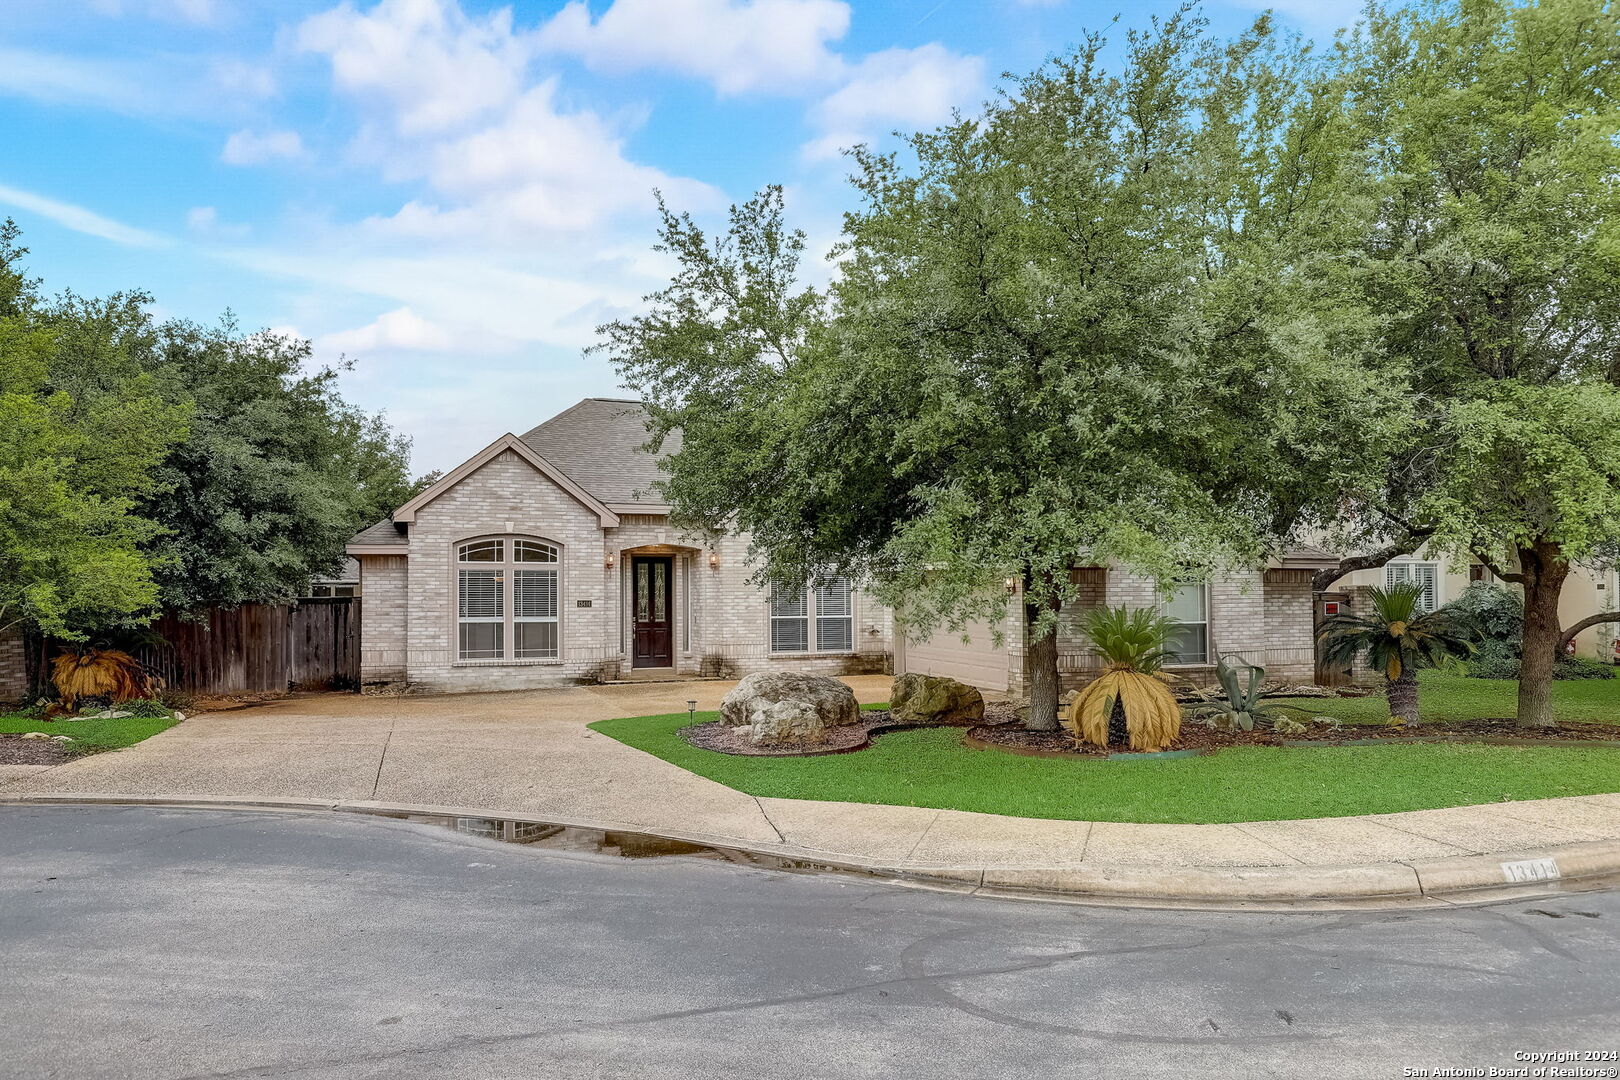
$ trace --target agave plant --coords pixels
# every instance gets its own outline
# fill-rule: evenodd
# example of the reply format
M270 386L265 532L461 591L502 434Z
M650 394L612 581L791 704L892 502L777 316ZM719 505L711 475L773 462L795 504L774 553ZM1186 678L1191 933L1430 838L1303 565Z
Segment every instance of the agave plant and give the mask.
M1181 708L1158 672L1172 655L1165 646L1176 624L1150 610L1119 608L1090 610L1081 628L1106 665L1102 674L1076 694L1070 705L1068 723L1077 740L1103 746L1125 739L1132 750L1158 751L1172 744L1180 732ZM1123 733L1114 719L1122 713Z
M52 661L52 680L61 698L63 708L70 712L76 710L79 698L105 698L114 703L151 697L155 685L137 660L121 650L89 648L81 652L64 652Z
M1425 589L1416 583L1398 583L1386 589L1371 588L1372 614L1365 616L1342 614L1328 618L1318 629L1326 663L1347 665L1364 652L1371 667L1383 674L1390 715L1398 723L1416 723L1419 718L1419 695L1417 674L1420 668L1436 666L1449 659L1468 656L1474 649L1471 624L1443 608L1428 613L1418 610Z
M1202 706L1195 713L1216 730L1233 731L1253 731L1257 721L1276 719L1280 714L1262 704L1262 686L1265 675L1264 667L1249 664L1230 656L1221 657L1216 669L1217 678L1226 697L1225 703Z

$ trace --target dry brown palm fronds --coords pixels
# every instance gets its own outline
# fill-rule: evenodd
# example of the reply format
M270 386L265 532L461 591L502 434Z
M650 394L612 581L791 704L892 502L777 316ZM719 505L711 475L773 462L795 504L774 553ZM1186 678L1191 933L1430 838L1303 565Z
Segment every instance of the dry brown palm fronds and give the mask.
M1068 724L1078 741L1108 746L1108 726L1116 701L1121 703L1125 713L1130 750L1159 751L1173 743L1180 733L1181 709L1169 688L1156 677L1122 666L1112 666L1079 692L1070 709Z
M153 694L153 684L138 661L123 651L91 648L79 653L65 651L52 662L52 680L67 710L74 711L80 698L105 698L114 703L149 697Z

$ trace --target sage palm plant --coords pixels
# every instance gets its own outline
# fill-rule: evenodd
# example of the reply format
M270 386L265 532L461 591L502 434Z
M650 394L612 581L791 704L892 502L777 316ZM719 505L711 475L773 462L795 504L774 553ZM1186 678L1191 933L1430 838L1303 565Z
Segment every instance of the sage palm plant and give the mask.
M1385 589L1371 588L1372 613L1365 615L1342 614L1327 618L1317 631L1327 663L1350 664L1364 652L1369 666L1383 675L1390 716L1399 723L1418 723L1419 716L1418 670L1439 665L1448 658L1467 656L1473 649L1469 624L1443 607L1427 613L1419 610L1424 588L1416 583L1400 583Z

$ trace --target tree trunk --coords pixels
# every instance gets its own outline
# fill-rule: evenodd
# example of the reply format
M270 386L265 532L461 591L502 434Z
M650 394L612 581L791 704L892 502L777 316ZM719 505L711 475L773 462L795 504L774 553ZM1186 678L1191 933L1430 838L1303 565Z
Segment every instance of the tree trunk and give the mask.
M1552 687L1554 667L1562 647L1563 635L1559 618L1561 592L1570 569L1559 544L1542 540L1518 552L1524 588L1523 643L1517 706L1517 725L1526 728L1547 728L1556 726L1552 708Z
M1054 629L1037 638L1037 623L1043 612L1043 603L1029 601L1029 580L1026 575L1024 612L1028 670L1030 683L1030 711L1026 726L1031 731L1055 731L1059 728L1058 709L1060 686L1058 667L1058 642ZM1051 605L1055 611L1059 605Z
M1419 689L1416 671L1410 668L1403 668L1400 678L1392 681L1386 681L1386 695L1391 718L1408 726L1419 722Z

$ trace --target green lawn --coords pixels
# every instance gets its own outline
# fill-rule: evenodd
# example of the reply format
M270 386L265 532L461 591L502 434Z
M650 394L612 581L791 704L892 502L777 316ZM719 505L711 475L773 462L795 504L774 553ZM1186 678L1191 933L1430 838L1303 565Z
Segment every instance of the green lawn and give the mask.
M1115 761L1035 758L965 748L960 729L907 730L880 734L868 750L820 757L746 758L698 750L674 734L690 721L685 713L596 722L591 728L727 786L758 796L935 807L1043 818L1129 822L1210 823L1358 815L1514 800L1620 791L1620 748L1514 747L1446 744L1312 748L1240 748L1194 758ZM1512 715L1514 684L1431 675L1424 683L1425 708L1433 715L1458 718ZM1559 682L1559 714L1569 719L1613 719L1620 714L1620 682ZM1384 718L1381 698L1301 701L1309 709L1351 720ZM718 718L716 713L698 713L697 722Z
M1516 713L1517 681L1477 679L1431 671L1420 674L1420 709L1422 718L1434 721L1451 721L1511 717ZM1558 720L1620 723L1620 679L1560 680L1553 684L1554 709ZM1380 722L1388 719L1387 703L1381 694L1361 698L1287 699L1287 704L1309 713L1334 717L1346 722Z
M0 715L0 734L37 731L49 734L64 734L73 737L74 742L63 744L73 753L92 753L130 746L167 729L179 722L171 718L129 718L102 720L48 721L14 715Z

